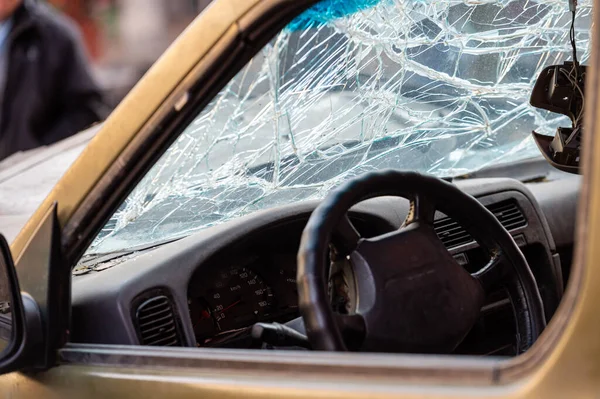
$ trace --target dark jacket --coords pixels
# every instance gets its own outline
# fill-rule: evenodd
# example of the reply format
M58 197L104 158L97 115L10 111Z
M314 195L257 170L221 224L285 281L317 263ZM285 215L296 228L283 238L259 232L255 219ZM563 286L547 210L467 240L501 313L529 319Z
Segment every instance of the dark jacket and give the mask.
M0 115L0 160L13 153L53 143L76 133L106 116L106 108L103 103L100 91L91 75L86 56L78 30L71 21L41 3L25 0L13 15L12 28L7 40L8 62L5 87Z

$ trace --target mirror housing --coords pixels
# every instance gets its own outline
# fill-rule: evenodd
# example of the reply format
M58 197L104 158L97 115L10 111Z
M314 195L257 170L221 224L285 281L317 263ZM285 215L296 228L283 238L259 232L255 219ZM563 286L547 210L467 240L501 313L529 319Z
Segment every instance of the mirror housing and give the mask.
M554 167L565 172L576 174L580 173L581 137L583 133L583 112L585 89L586 66L567 61L562 65L552 65L545 68L539 75L531 94L530 104L534 107L567 116L571 121L572 127L558 127L554 137L542 135L534 131L533 138L539 149L549 163Z
M3 235L0 234L0 349L0 374L5 374L10 372L32 368L36 365L35 353L42 343L41 334L41 322L40 313L36 303L28 294L21 293L9 245Z

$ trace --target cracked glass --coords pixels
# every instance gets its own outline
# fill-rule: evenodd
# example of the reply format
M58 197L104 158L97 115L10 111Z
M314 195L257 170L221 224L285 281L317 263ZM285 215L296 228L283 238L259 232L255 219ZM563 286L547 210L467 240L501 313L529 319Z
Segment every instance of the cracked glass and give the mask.
M259 210L310 199L319 199L345 180L373 170L388 168L412 170L444 177L463 175L491 165L541 156L531 138L532 129L552 136L559 125L570 126L565 117L530 107L529 98L535 79L544 67L571 59L569 32L571 17L566 0L535 1L529 0L397 0L369 1L329 0L317 4L292 21L241 70L197 116L128 197L88 249L87 254L110 253L175 239ZM576 32L579 60L585 64L590 50L591 0L581 1L577 7Z

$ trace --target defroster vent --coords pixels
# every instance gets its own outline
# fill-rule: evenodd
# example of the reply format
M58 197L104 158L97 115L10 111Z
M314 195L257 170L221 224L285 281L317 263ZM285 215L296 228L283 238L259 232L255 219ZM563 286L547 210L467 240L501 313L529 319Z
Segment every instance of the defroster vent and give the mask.
M164 295L156 295L142 302L137 308L135 315L135 320L141 344L151 346L181 346L181 340L173 306L170 298Z
M467 231L455 221L448 217L444 217L434 221L434 228L438 236L442 242L447 248L451 248L470 243L474 240ZM492 204L487 207L496 217L508 231L527 226L527 220L515 201L510 200Z

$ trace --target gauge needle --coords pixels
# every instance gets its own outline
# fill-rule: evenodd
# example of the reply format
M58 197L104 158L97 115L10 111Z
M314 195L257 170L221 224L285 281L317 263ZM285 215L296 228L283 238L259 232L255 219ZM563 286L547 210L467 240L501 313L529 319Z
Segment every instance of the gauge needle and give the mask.
M201 315L201 320L205 319L209 319L210 317L210 313L206 310L202 310Z
M235 306L241 302L241 300L238 300L236 301L227 307L221 310L221 312L224 312L230 309Z

